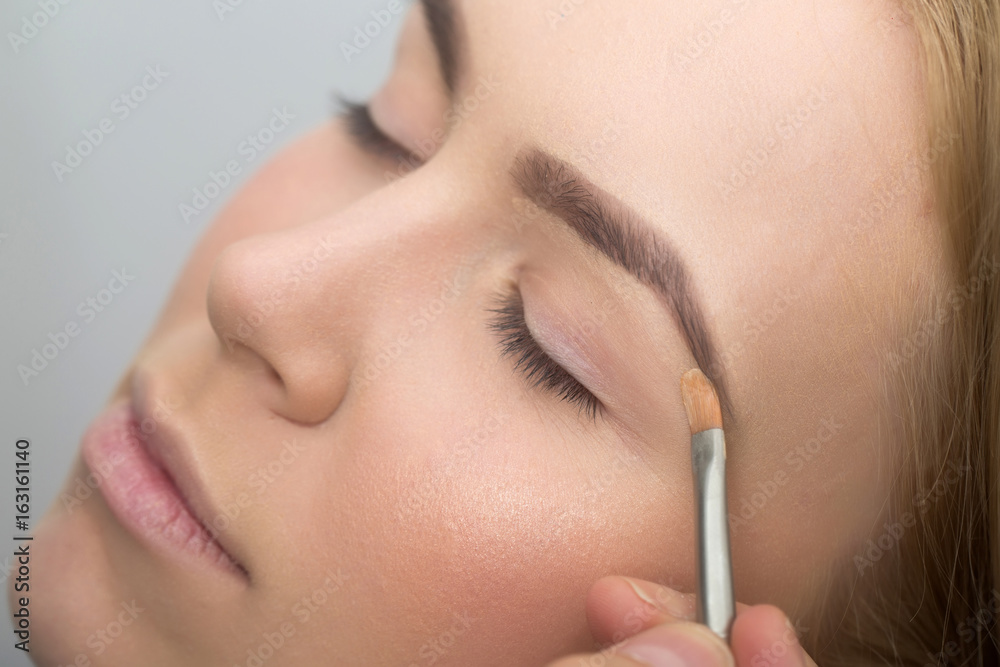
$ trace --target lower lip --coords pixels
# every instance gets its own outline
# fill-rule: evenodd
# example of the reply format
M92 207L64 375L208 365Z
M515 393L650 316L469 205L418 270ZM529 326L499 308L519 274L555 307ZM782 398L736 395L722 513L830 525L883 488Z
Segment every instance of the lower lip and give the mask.
M172 480L150 455L145 442L134 435L142 432L131 406L126 403L111 408L98 417L83 437L82 455L110 509L125 528L153 550L184 559L208 564L235 572L241 570L189 510Z

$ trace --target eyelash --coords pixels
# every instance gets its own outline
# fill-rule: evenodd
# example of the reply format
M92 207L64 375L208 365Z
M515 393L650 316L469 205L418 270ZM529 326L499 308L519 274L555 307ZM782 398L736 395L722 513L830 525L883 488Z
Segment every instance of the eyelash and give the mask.
M595 421L598 414L603 414L603 405L588 389L544 352L530 333L525 320L523 302L517 290L496 297L498 307L489 309L494 315L489 324L490 329L499 335L502 357L516 357L515 369L523 374L533 388L541 386L571 404L578 405L579 409Z
M341 100L341 104L346 108L338 115L344 120L349 134L360 148L379 157L394 158L402 160L411 157L410 151L388 136L374 123L368 104L360 104Z
M543 351L532 336L525 322L523 304L519 292L513 291L497 297L498 307L490 310L495 316L490 323L490 329L500 336L500 345L503 357L517 357L515 368L525 376L532 387L540 386L555 393L559 398L577 406L593 420L604 410L599 400L577 380ZM411 153L386 135L373 121L368 105L349 102L341 100L344 110L340 115L345 121L349 134L361 148L378 156L401 159Z

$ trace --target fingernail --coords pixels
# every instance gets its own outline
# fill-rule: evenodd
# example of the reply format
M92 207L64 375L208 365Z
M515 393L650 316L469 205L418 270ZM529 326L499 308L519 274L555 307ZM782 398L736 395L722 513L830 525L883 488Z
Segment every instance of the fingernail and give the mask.
M657 586L655 594L651 594L636 582L631 579L626 579L629 585L640 599L658 609L662 610L678 619L693 620L696 612L693 596L683 594L663 586Z
M706 627L688 623L661 625L635 637L622 645L620 653L649 667L715 667L730 666L734 664L730 653L721 645L721 641Z

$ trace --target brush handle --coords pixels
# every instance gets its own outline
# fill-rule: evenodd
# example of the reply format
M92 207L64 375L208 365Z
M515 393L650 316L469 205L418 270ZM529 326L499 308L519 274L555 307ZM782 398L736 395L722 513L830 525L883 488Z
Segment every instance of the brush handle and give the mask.
M724 431L718 427L692 434L691 443L695 493L697 543L696 560L698 583L697 610L698 620L706 625L720 637L728 641L730 628L735 612L727 509Z

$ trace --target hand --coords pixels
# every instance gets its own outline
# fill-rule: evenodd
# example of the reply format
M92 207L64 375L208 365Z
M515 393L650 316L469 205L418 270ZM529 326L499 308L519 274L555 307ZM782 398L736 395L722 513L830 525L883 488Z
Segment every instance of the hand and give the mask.
M799 644L797 633L781 610L771 605L737 605L737 616L731 629L731 643L729 647L705 626L694 622L695 609L694 598L650 582L622 577L604 577L591 588L587 602L587 615L592 634L599 643L612 645L599 653L569 656L552 663L548 667L731 667L818 667Z

